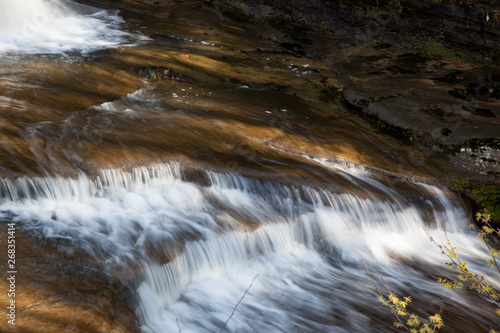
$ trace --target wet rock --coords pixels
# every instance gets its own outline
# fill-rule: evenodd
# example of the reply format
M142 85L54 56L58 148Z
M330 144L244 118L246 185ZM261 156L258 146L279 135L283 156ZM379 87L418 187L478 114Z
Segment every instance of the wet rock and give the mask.
M382 130L419 147L430 156L436 156L451 169L470 171L469 176L498 173L500 169L496 158L481 159L478 152L459 158L459 151L478 138L491 140L499 138L500 96L500 72L493 65L499 61L500 31L498 22L485 22L485 8L495 9L494 4L476 0L477 7L466 6L469 2L433 2L409 1L399 2L398 8L393 0L378 0L376 8L368 6L366 1L356 0L345 2L310 1L302 0L284 1L251 0L238 3L220 0L217 4L218 12L227 14L234 21L263 26L262 38L274 42L276 47L264 47L245 51L253 55L282 55L288 57L305 56L312 59L329 59L338 75L339 85L323 85L318 98L324 103L336 103L340 98L350 108ZM163 73L164 68L148 68L142 75L153 80L183 80L174 72L170 75ZM240 83L253 89L282 90L273 86L254 86L246 81ZM324 34L310 33L310 30L331 32L324 40ZM473 168L477 163L486 167ZM166 39L157 35L157 39Z
M442 128L441 130L441 134L444 136L448 136L452 131L448 128Z
M411 56L403 50L367 50L359 47L348 60L354 60L338 65L339 76L345 88L341 96L347 107L359 114L387 133L416 145L430 155L438 158L454 169L463 171L470 177L483 176L491 178L500 171L496 142L500 142L500 121L495 120L500 116L500 102L497 96L498 92L497 75L457 59L421 57L417 54ZM419 60L414 62L405 60L412 58Z
M456 152L452 154L451 159L452 162L459 164L465 169L475 172L479 174L489 176L496 180L498 179L500 167L500 141L492 140L481 140L477 139L461 144L461 146ZM478 143L482 143L482 145L478 145Z
M193 84L198 82L196 80L188 76L184 75L169 68L163 67L144 67L146 68L141 68L138 72L140 75L150 80L173 80L185 83Z
M386 68L393 73L406 74L417 74L421 70L423 65L427 62L428 58L422 55L413 53L407 53L397 57L397 60L395 64Z
M303 57L307 55L306 54L303 50L302 45L298 43L280 43L279 46L293 53L294 54L299 57Z
M229 80L230 83L239 85L239 87L241 87L258 90L269 90L279 92L284 92L286 91L288 87L283 85L279 85L272 83L261 83L249 82L234 78Z
M464 73L463 71L454 71L454 72L447 74L442 77L437 77L432 80L438 84L444 84L455 85L465 80L464 79L463 77Z
M476 108L468 106L463 106L463 109L473 114L478 115L483 117L487 117L491 118L496 117L493 111L490 110L485 108Z

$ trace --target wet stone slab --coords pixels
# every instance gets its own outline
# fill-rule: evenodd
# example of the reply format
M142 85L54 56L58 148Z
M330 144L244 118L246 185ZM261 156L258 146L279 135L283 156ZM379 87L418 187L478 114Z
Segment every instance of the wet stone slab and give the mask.
M342 97L349 108L369 119L382 129L415 144L428 153L446 159L456 168L494 179L500 170L499 160L496 156L500 150L500 86L498 73L493 70L484 69L458 59L446 59L442 57L425 56L419 53L407 53L403 51L381 51L382 56L374 57L371 53L363 55L366 50L359 48L355 61L338 65L345 88ZM480 152L489 151L488 158Z

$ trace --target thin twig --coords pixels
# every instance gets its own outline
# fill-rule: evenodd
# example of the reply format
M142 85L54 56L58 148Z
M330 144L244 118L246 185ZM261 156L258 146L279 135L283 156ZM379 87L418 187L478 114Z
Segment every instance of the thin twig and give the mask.
M176 320L179 332L180 333L182 332L179 324L178 318L176 318Z
M325 20L328 19L328 16L324 7L322 3L321 2L320 0L319 2L318 2L320 6L321 6L325 16Z
M233 316L235 314L236 310L248 292L252 286L254 282L259 275L258 273L253 279L251 283L242 296L238 302L235 306L231 314L227 320L222 327L219 333L222 333L228 323Z
M431 241L439 247L444 255L445 255L450 259L452 264L458 268L459 265L464 265L464 261L463 263L458 256L453 257L450 255L450 251L453 251L453 247L445 229L445 235L447 243L442 242L445 245L439 245L429 234L424 228L424 230L429 236ZM482 282L481 277L478 277L478 275L467 268L464 268L464 272L467 273L472 274L472 277L467 277L467 281L471 280L476 283L483 287L486 287L485 283ZM492 295L492 293L496 293L493 289L493 292L485 292L483 295L491 301L496 307L500 308L500 304ZM447 252L443 251L446 250Z
M487 235L482 231L474 224L473 224L476 231L480 233L483 232L484 237L479 237L484 243L487 247L488 249L488 253L490 254L492 250L492 248L489 243L487 239L486 240ZM500 268L496 259L494 255L490 255L493 260L495 268L496 268L499 273L500 273ZM492 228L491 227L488 222L483 223L488 227Z
M492 258L494 262L494 265L499 273L500 273L500 268L495 256L494 255L490 255ZM490 254L492 250L492 249L487 240L485 234L485 239L484 237L483 241L486 245L489 251ZM485 223L487 226L491 228L491 226L487 223Z
M373 284L377 290L378 294L384 299L385 299L385 296L384 296L375 282L367 266L366 262L364 262L365 268ZM410 330L404 323L398 315L397 313L391 311L398 321L402 326L404 328L409 332L410 332ZM384 284L390 294L394 294L392 292L384 281Z
M470 215L471 216L471 220L473 221L471 225L473 225L475 230L480 233L480 229L478 227L476 222L480 222L474 218L473 213L468 208L465 204L464 199L463 201L462 195L460 191L458 191L458 196L459 198L463 209L467 211ZM487 239L485 238L481 238L487 247L489 251L490 254L492 249ZM496 256L491 256L494 262L496 268L499 273L500 273L500 267L495 257ZM486 222L484 223L489 227L492 227Z
M383 295L378 287L375 282L367 266L366 262L364 262L365 268L374 286L377 290L378 294L383 297L385 296Z

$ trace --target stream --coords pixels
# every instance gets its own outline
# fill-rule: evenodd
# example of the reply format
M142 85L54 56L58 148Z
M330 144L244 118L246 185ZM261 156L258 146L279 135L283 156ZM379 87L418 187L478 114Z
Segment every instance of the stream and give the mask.
M333 332L396 332L390 310L380 303L374 283L385 292L385 285L400 296L412 295L410 310L425 318L439 312L446 323L441 332L485 332L495 325L493 306L476 294L465 290L448 290L436 282L439 277L455 278L457 274L443 265L447 260L429 237L440 243L449 239L472 269L484 274L493 287L500 288L500 283L486 266L488 250L469 228L470 218L457 197L441 187L419 160L419 153L380 132L344 109L337 97L342 88L331 65L346 54L332 39L313 46L314 33L291 26L260 27L216 15L215 10L176 5L163 12L119 2L103 1L99 10L92 1L3 0L0 6L0 221L2 225L2 248L7 248L7 226L14 223L16 231L16 326L10 325L3 314L0 329L7 332L220 332ZM173 70L173 79L155 80L151 72ZM7 295L8 285L4 277L0 299L5 308L12 297ZM7 277L7 254L2 252L2 276ZM288 39L301 42L294 46L281 41Z

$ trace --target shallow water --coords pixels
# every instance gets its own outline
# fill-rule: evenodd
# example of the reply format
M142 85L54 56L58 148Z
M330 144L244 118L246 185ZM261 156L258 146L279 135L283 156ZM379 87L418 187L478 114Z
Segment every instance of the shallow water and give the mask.
M87 22L93 30L82 39L83 43L61 48L34 43L28 48L7 48L0 58L0 221L16 223L21 244L19 276L32 272L19 282L26 291L17 298L25 316L18 316L21 330L37 326L39 331L90 331L195 332L219 331L230 317L226 332L392 332L392 315L377 301L377 294L365 268L365 263L381 288L384 282L400 295L413 295L416 312L425 317L441 311L449 332L472 332L484 329L492 319L483 300L464 291L448 291L435 282L438 276L453 276L442 267L446 259L428 237L457 243L465 261L484 272L485 246L467 229L468 217L455 198L436 186L415 153L386 139L381 141L375 131L344 111L337 100L324 101L322 90L341 90L328 60L285 53L267 34L271 32L226 19L212 20L204 12L177 6L164 18L144 15L144 9L122 7L124 20L111 11L104 12L67 2L63 10L50 11L54 24ZM147 80L138 71L149 66L167 67L195 79L196 83ZM20 8L12 2L7 6L10 11ZM49 320L37 318L47 312ZM1 28L7 31L15 22Z

